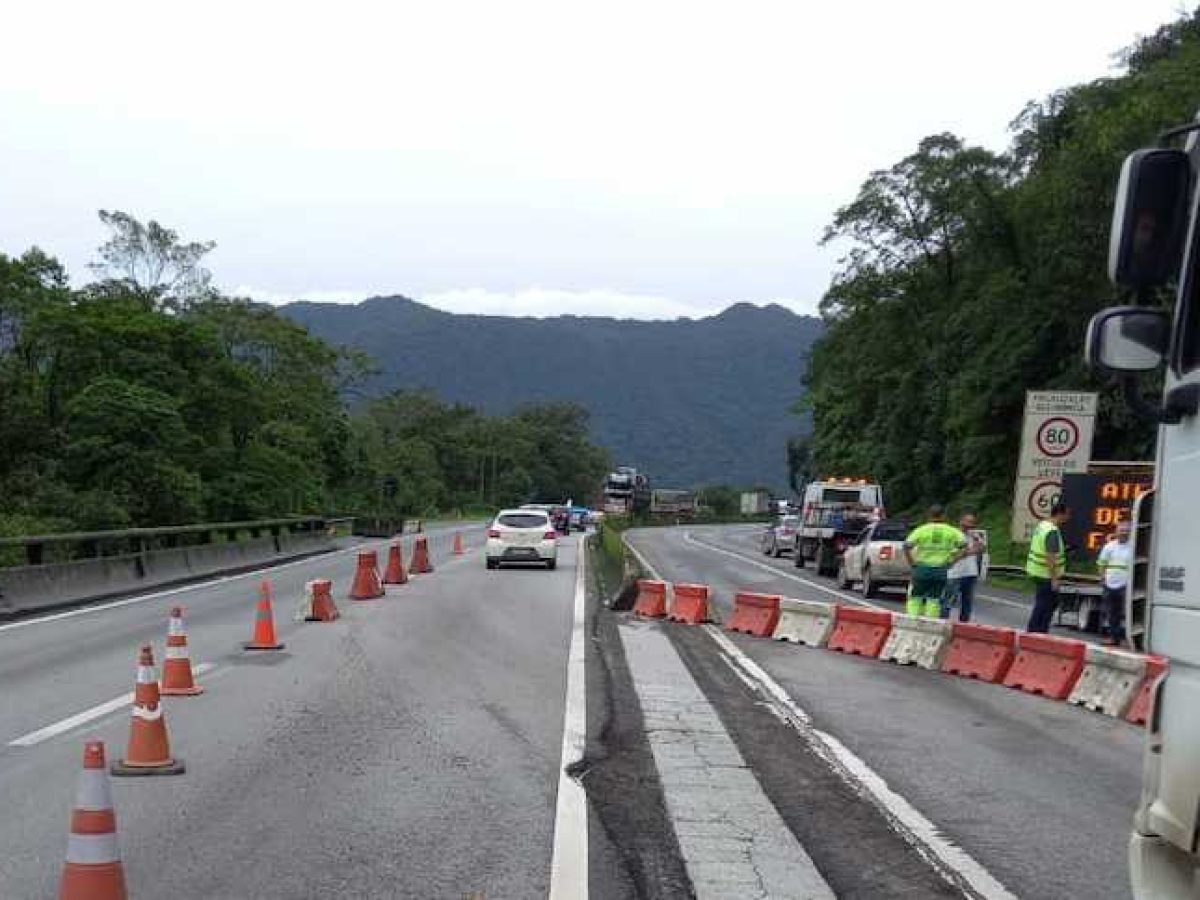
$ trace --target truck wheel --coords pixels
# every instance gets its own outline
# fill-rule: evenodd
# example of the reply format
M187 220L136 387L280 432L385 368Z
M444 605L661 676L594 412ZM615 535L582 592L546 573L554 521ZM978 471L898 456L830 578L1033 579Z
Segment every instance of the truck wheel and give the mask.
M771 551L771 556L777 559L782 556L783 552L777 541L773 543Z
M794 567L798 569L803 569L805 565L805 561L802 547L798 545L797 546L794 552Z
M850 588L851 583L847 576L844 562L838 566L836 577L836 584L839 589L846 590Z
M863 575L861 586L861 590L864 598L871 599L878 596L878 589L873 580L869 566L864 566Z

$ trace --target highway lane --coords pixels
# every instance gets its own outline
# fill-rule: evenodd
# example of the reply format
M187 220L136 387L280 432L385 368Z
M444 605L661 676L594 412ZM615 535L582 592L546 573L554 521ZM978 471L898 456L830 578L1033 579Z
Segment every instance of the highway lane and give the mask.
M833 735L1014 894L1021 897L1128 898L1125 844L1140 785L1142 733L1133 726L1063 704L973 681L737 635L733 643L767 671L812 717L815 727ZM754 552L752 529L698 527L634 531L629 540L666 579L704 582L715 588L719 612L728 614L734 591L746 588L829 602L832 584L767 560ZM845 813L825 807L799 814L792 822L819 868L837 865L837 833ZM797 746L754 747L749 739L743 748L782 812L798 798L769 775L774 759L797 753ZM698 671L722 654L703 630L664 626L683 657ZM1014 624L1002 603L982 611L988 619ZM745 711L728 697L718 708L732 722Z
M562 540L559 569L485 571L480 554L482 528L463 529L470 549L465 557L450 556L451 528L436 529L430 536L436 572L389 590L387 599L358 603L344 600L354 566L354 552L319 557L273 570L276 626L287 650L253 655L239 649L249 635L258 576L232 578L139 602L46 621L0 624L0 685L0 897L49 897L55 892L83 739L93 736L106 740L111 758L123 751L129 721L126 708L30 746L11 746L13 740L131 690L137 644L152 639L160 657L168 610L176 601L185 604L192 661L213 663L203 696L165 701L173 751L188 762L188 774L176 778L114 779L120 840L132 897L213 898L330 896L456 898L476 889L491 898L545 896L549 881L563 725L566 663L572 626L578 538ZM331 624L301 624L291 620L305 580L330 576L343 617Z

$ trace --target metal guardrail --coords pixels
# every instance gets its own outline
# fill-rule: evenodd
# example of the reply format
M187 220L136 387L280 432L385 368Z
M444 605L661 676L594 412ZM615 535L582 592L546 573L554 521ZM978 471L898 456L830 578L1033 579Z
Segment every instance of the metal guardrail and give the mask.
M1023 577L1028 577L1023 566L990 564L988 568L989 573ZM1098 585L1101 580L1099 576L1079 573L1072 573L1068 572L1063 574L1062 581L1090 585Z

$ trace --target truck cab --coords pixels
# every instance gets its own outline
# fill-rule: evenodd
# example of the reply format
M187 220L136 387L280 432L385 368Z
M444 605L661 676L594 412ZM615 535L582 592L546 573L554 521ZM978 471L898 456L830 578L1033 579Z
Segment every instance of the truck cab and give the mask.
M1091 366L1120 380L1129 406L1158 427L1154 490L1140 497L1134 512L1134 568L1126 599L1127 623L1148 652L1165 658L1169 669L1155 684L1147 727L1142 796L1135 818L1129 847L1132 889L1139 900L1172 900L1200 896L1200 521L1195 510L1200 497L1200 350L1200 148L1197 141L1200 119L1163 135L1157 147L1132 153L1123 166L1117 193L1109 255L1109 278L1130 293L1135 303L1098 312L1089 326L1085 354ZM1152 400L1145 396L1139 374L1162 371L1163 395ZM1187 139L1182 149L1172 148L1182 137Z
M805 488L800 516L799 532L795 540L794 565L802 569L808 561L813 564L818 574L832 576L837 571L842 553L870 522L883 518L883 498L880 486L864 478L838 477L811 482Z

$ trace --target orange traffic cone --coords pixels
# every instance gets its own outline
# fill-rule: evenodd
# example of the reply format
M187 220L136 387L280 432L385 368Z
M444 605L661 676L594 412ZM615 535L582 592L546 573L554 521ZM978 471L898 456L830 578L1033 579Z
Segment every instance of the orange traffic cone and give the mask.
M385 593L378 571L377 554L373 551L366 551L358 553L356 573L349 596L353 600L365 600L383 597Z
M417 574L424 574L433 572L433 568L430 562L427 539L424 535L418 535L414 540L412 559L410 567L410 573Z
M185 770L184 761L171 757L165 719L154 664L152 649L148 644L140 649L128 746L125 758L111 765L111 773L118 776L171 775L182 774Z
M264 579L260 585L260 595L256 604L254 628L252 640L243 644L243 648L247 650L282 650L285 645L277 640L275 634L271 596L270 582Z
M167 636L160 694L187 696L201 694L205 688L195 684L182 617L182 608L174 607L171 611Z
M462 536L460 532L456 532L454 536L453 551L454 555L462 555L465 553Z
M104 742L89 741L84 745L83 764L78 783L75 805L72 811L67 851L59 888L59 900L126 900L127 892L117 839L111 785L106 768Z
M312 580L306 584L307 603L308 607L306 621L331 622L337 619L340 614L333 600L331 593L332 583L327 579Z
M406 584L408 579L404 566L400 543L393 543L389 549L388 559L383 578L383 584L395 584L399 585Z

